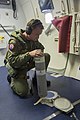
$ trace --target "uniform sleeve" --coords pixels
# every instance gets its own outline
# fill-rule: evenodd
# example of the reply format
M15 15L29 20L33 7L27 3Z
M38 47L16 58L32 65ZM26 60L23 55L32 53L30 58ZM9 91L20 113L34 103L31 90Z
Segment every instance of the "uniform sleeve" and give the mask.
M38 41L36 42L35 43L36 49L39 49L44 50L45 49L43 45Z
M9 46L9 52L7 58L8 56L8 61L12 67L17 68L19 68L24 65L28 65L27 64L32 58L29 54L28 50L27 52L22 54L21 51L21 46L17 41L16 39L12 39L11 41L10 39Z

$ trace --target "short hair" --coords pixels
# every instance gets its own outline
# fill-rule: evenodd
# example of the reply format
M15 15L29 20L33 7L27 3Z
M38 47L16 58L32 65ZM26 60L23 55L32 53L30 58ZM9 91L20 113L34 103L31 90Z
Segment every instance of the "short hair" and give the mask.
M44 27L42 23L39 19L31 19L27 24L27 26L32 27L34 29L37 25L38 27L38 25L42 27L43 30L44 28Z
M39 26L41 29L44 29L44 27L42 23L39 19L31 19L27 24L26 29L26 33L30 35L33 29L34 29Z

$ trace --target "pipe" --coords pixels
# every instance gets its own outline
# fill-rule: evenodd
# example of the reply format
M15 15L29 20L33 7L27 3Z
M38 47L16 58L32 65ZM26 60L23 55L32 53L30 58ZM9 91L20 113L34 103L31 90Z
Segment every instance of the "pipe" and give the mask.
M35 57L35 66L37 79L37 83L38 93L39 97L46 97L47 95L47 87L46 76L45 63L45 57L43 56L38 56L40 57Z
M1 26L2 28L8 35L8 36L12 37L11 36L4 27L0 24L0 28Z

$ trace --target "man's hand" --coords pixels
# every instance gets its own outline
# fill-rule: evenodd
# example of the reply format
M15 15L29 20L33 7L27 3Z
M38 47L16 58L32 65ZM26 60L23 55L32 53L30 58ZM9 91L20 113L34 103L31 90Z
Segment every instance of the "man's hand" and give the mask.
M38 49L34 50L28 53L33 57L40 56L42 56L44 54L41 49Z

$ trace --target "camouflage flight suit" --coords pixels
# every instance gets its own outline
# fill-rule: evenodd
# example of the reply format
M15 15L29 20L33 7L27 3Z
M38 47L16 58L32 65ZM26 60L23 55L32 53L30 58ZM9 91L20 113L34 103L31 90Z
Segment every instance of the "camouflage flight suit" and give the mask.
M33 68L35 67L35 65L34 58L29 55L28 52L29 52L36 49L42 49L43 51L44 47L39 41L36 42L27 40L26 38L26 40L22 38L21 33L24 30L19 30L21 31L16 31L12 33L12 37L9 41L9 48L8 50L5 58L6 62L6 66L8 69L8 73L11 77L12 81L11 79L12 84L11 82L11 87L15 93L19 95L20 96L27 96L29 88L28 86L26 74L27 72L28 71ZM45 52L45 56L46 68L46 70L49 63L50 59L50 55L46 53Z

